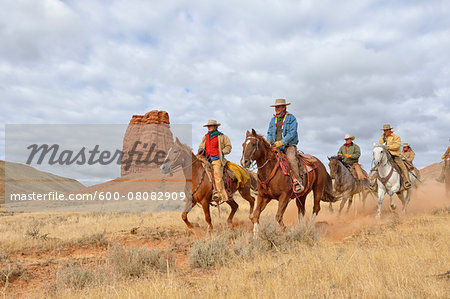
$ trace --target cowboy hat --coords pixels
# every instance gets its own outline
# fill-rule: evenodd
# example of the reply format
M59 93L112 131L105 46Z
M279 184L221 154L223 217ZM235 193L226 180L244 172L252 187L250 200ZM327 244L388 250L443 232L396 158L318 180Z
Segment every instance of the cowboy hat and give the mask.
M389 130L394 129L389 125L391 124L384 124L382 129L380 130Z
M404 142L403 147L409 147L411 146L407 143L405 143Z
M271 107L282 106L286 106L292 104L290 103L286 103L286 100L284 99L276 99L275 102L275 104L269 106Z
M208 123L204 125L203 126L203 127L214 126L219 126L222 124L216 122L218 121L215 120L208 120Z
M344 140L350 139L354 140L355 138L355 137L349 134L346 134L344 138Z

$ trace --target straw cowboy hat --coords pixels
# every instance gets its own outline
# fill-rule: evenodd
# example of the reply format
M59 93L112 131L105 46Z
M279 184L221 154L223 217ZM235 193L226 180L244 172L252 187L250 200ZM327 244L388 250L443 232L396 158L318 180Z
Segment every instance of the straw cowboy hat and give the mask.
M355 138L355 137L349 134L346 134L344 138L344 140L350 139L354 140Z
M222 124L216 122L218 121L215 120L208 120L208 123L204 125L203 126L203 127L214 126L219 126Z
M403 147L409 147L411 146L407 143L405 143L404 142Z
M286 100L284 99L276 99L275 102L275 104L269 106L271 107L282 106L286 106L292 104L290 103L286 103Z
M384 124L382 129L380 130L389 130L394 129L389 125L391 124Z

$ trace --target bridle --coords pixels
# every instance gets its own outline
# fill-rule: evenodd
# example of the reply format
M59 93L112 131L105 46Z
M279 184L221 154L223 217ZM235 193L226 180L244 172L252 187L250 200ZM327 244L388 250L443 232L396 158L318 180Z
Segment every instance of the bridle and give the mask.
M250 143L246 141L251 141L248 139L252 139L256 140L256 146L253 150L249 157L249 159L251 162L254 161L253 156L255 153L259 148L259 138L252 136L248 136L245 140L245 146L243 150L243 156L246 151L247 145ZM261 169L272 159L267 159L265 163L261 166L257 167L257 169Z
M186 166L183 166L184 163L182 162L179 164L173 167L172 168L172 164L176 162L180 157L182 153L183 150L184 152L184 149L180 150L178 150L178 153L177 153L175 158L171 160L173 161L170 166L171 166L171 172L180 168L183 170L191 166L192 166L195 161L192 161L190 165ZM167 155L163 163L163 164L166 163L171 151L172 151L172 146L169 150Z

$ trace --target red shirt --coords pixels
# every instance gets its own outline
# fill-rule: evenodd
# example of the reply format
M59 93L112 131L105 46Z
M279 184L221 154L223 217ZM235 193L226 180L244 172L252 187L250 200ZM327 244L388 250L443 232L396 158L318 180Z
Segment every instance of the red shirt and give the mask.
M206 140L205 144L206 154L207 158L209 156L213 157L215 156L219 156L219 149L218 140L218 136L213 136L210 140L209 136L210 138L209 134L206 134L205 136Z

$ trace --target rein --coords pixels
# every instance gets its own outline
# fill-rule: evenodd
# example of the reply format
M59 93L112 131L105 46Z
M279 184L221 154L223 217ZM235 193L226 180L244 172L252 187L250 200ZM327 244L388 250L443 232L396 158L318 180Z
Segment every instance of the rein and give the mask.
M278 158L276 155L277 160L276 164L272 170L269 176L266 180L262 180L260 177L259 173L257 173L257 180L264 190L267 190L267 185L274 176L279 166L279 163ZM251 136L246 137L246 141L249 139L255 139L256 141L256 146L253 150L249 157L250 161L253 161L253 156L255 153L259 148L259 138ZM257 169L261 169L266 166L268 162L272 160L272 158L266 160L266 161L262 166L258 166ZM246 142L243 152L245 153L248 143Z
M387 160L385 164L382 164L382 166L386 165L388 163L391 168L391 169L386 177L381 177L378 170L378 166L377 169L377 177L382 183L386 188L386 183L389 181L392 176L394 172L394 166L389 164L389 160L386 156L386 160ZM386 155L386 151L383 150L383 154Z

